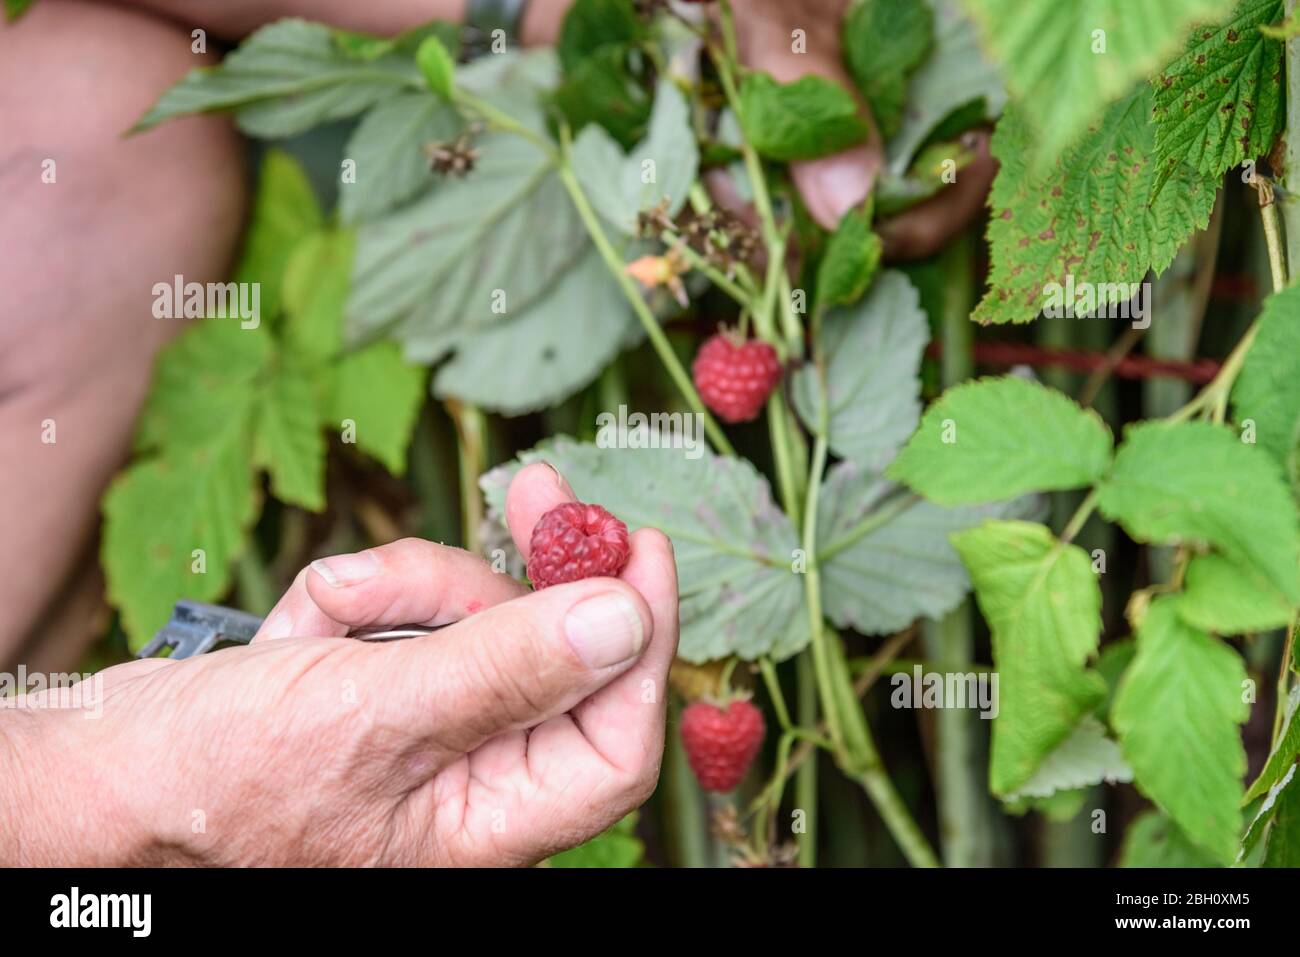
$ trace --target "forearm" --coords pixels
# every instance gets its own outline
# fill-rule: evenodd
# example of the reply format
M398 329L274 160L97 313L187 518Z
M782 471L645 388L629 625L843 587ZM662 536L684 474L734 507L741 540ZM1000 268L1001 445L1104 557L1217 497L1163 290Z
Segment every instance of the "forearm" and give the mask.
M203 28L218 37L230 40L240 39L264 24L286 17L301 17L356 31L389 36L434 19L463 23L468 0L380 0L359 4L351 0L224 0L216 5L209 0L117 0L118 4L163 16L182 24ZM520 39L526 45L540 45L554 42L561 19L571 0L532 0L528 3L520 28Z

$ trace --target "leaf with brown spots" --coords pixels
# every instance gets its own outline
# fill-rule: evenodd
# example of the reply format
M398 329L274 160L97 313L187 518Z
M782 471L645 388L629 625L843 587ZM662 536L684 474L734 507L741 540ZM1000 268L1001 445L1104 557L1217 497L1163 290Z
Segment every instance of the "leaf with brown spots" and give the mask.
M1282 81L1282 44L1266 37L1259 28L1275 21L1283 11L1283 0L1242 0L1228 21L1217 27L1194 30L1185 53L1152 80L1154 95L1153 120L1156 128L1157 194L1182 163L1214 177L1244 161L1266 154L1284 124Z
M1113 105L1077 145L1065 152L1050 171L1035 176L1029 166L1035 140L1030 126L1017 109L1009 109L1000 121L991 148L1002 165L989 199L993 212L988 231L991 253L990 288L971 318L983 324L1032 321L1048 303L1048 283L1066 284L1068 275L1095 288L1098 310L1129 302L1131 289L1118 285L1141 283L1150 268L1161 273L1190 234L1207 224L1218 182L1183 166L1176 171L1169 188L1153 199L1155 127L1149 122L1152 94L1145 83Z

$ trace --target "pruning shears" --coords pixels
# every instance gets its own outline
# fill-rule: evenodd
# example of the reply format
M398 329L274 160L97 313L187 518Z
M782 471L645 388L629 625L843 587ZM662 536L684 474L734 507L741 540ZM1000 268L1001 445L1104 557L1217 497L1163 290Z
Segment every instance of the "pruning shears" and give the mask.
M157 657L164 649L170 649L169 658L178 659L205 653L222 644L249 644L265 619L239 610L182 599L175 604L170 619L138 653L137 658ZM431 626L408 624L397 627L373 626L351 630L349 637L367 641L388 641L424 636L438 629Z

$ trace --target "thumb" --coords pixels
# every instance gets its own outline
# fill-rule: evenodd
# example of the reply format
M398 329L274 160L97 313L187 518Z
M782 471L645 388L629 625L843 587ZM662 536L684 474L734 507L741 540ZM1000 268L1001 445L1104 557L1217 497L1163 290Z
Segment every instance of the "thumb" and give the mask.
M467 753L500 733L531 727L566 712L632 666L650 642L654 619L643 597L634 588L615 579L598 578L548 588L493 607L427 637L392 643L386 647L387 686L399 692L389 698L399 713L391 715L394 726L410 728L423 745L457 755Z

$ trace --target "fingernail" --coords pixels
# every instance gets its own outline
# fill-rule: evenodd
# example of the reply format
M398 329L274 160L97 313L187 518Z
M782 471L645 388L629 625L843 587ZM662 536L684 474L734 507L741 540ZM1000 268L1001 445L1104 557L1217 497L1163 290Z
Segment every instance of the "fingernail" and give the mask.
M333 588L357 583L365 580L380 572L380 562L369 550L357 553L338 555L313 561L310 566Z
M641 616L629 599L620 593L614 592L587 599L574 606L568 613L565 623L566 636L576 653L589 668L596 669L609 667L631 659L640 652L645 637Z
M827 163L824 169L820 170L817 179L817 187L827 212L837 222L846 212L860 204L867 197L872 185L872 179L868 172L856 163L847 162Z
M556 468L549 463L543 462L552 474L556 485L563 491L572 495L572 491L567 481Z

